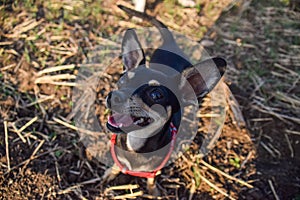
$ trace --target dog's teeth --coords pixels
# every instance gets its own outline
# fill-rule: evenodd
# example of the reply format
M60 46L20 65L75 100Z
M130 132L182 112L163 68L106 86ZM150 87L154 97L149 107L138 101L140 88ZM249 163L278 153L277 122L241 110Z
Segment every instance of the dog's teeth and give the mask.
M134 122L135 125L136 123L136 125L140 123L143 123L144 122L144 118L140 118L140 119Z

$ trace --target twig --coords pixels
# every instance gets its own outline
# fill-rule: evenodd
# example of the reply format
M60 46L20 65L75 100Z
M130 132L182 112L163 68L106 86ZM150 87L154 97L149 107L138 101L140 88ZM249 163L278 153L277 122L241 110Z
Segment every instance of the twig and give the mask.
M27 159L23 167L23 169L26 168L26 167L30 162L31 161L35 159L35 156L38 151L42 146L44 144L45 140L42 140L39 144L35 149L29 159Z
M104 193L107 194L109 192L113 190L130 190L130 192L132 193L123 195L115 196L114 199L121 199L134 198L140 196L144 195L143 194L143 191L133 192L133 190L139 188L139 185L137 184L129 184L127 185L113 186L105 189Z
M250 151L247 156L245 160L241 163L240 168L243 168L248 161L252 155L252 151Z
M13 122L11 125L13 127L14 131L19 137L22 141L24 143L26 143L26 139L25 138L21 133L28 127L38 119L37 115L36 117L33 118L19 129L18 129Z
M135 192L128 194L116 196L115 195L114 199L122 199L133 198L138 197L143 195L143 191L137 191L139 192Z
M7 168L8 168L7 172L9 172L11 170L10 165L9 149L8 134L7 121L4 121L4 125L5 139L6 154L7 162Z
M229 179L237 182L241 184L242 185L247 186L249 188L253 188L253 186L249 184L244 181L229 175L218 169L210 165L203 160L201 160L201 164L205 165L205 166L214 171L224 176Z
M264 149L268 152L275 158L276 158L276 156L274 152L265 144L263 144L265 143L261 141L260 143Z
M207 179L200 174L199 173L199 177L212 188L214 189L226 197L232 200L236 200L234 198L229 195L225 192L223 191L217 186L212 183Z
M143 194L141 197L143 198L152 199L158 200L165 199L166 199L166 198L155 196L147 194ZM171 197L170 199L172 199Z
M277 92L272 94L275 94L273 95L279 98L281 100L285 102L290 103L293 107L298 108L296 107L300 105L300 100L296 99L297 98L293 98L291 97L287 95L289 94L285 94L281 92L277 91Z
M297 85L297 84L300 80L300 76L298 77L297 78L294 82L293 80L293 83L289 89L288 88L287 93L290 93Z
M283 121L290 120L295 122L299 124L300 124L300 119L295 117L293 117L286 115L274 112L275 111L272 111L270 107L264 106L260 103L256 102L257 103L261 105L252 105L253 108L261 112L272 115Z
M105 133L101 132L95 132L80 128L77 127L73 125L69 124L68 123L61 120L55 117L53 117L53 120L58 123L67 127L76 131L79 131L83 133L86 133L90 135L106 135Z
M268 143L268 147L274 152L279 156L277 157L281 157L281 152L272 145L272 143Z
M283 66L283 65L278 64L280 63L276 63L275 62L274 67L276 67L285 71L286 71L295 76L298 76L299 78L300 75L296 72Z
M272 182L273 181L269 180L268 181L269 184L273 194L276 200L280 200L276 192Z
M94 176L99 177L99 176L92 167L88 161L84 161L83 163L87 166L90 171ZM104 167L100 167L104 170L107 168Z
M23 132L23 131L38 119L38 117L36 116L33 118L18 130L19 133Z
M5 71L16 66L16 64L14 63L12 64L11 64L1 68L0 71Z
M19 131L15 125L14 123L10 123L10 124L14 130L14 131L19 137L22 141L24 143L26 143L26 139L24 137Z
M55 164L56 176L59 183L61 182L61 176L60 176L58 164L57 159L54 153L55 152L51 152L50 154L53 158L55 162Z
M291 153L290 154L291 158L295 157L294 156L294 151L289 138L288 135L289 134L284 134L287 141L288 145L289 148Z
M55 83L55 80L71 79L76 79L76 76L71 74L59 74L57 75L47 75L40 77L36 78L35 83L35 84L48 83L53 83L51 84Z
M68 69L74 69L75 67L75 65L73 64L69 64L71 65L64 65L58 66L47 68L38 72L37 75L40 76L44 74L53 72L58 71L60 71Z
M195 192L196 190L196 184L194 179L192 179L192 182L190 190L189 199L190 200L192 200Z
M127 190L127 189L131 190L139 188L139 185L137 184L130 184L126 185L122 185L116 186L112 186L106 189L105 192L108 192L114 190Z
M40 155L37 155L32 158L31 157L14 166L10 169L13 170L25 164L30 161L30 160L35 159L39 157L43 156L55 151L60 150L62 149L60 148L54 148L50 150L39 154ZM8 172L4 173L7 174L7 173Z
M236 41L225 39L223 39L224 42L230 44L235 45L241 47L251 48L256 49L257 47L251 44L242 43L242 42L238 40Z
M254 118L250 119L250 121L255 122L260 122L271 121L274 119L272 118L268 117L270 118Z
M80 184L76 184L76 185L69 187L63 190L61 190L56 193L53 194L59 194L59 195L63 194L67 194L68 193L73 192L74 189L81 187L81 185Z
M27 20L24 22L18 25L13 29L13 33L11 34L4 34L5 37L10 38L18 38L23 36L22 33L26 32L34 28L43 22L45 20L41 19L40 21L37 21L34 19L30 20Z
M46 96L48 97L38 99L38 100L26 105L25 107L30 107L36 104L39 104L45 101L50 100L55 98L55 95L49 95L51 96Z
M52 81L54 82L49 82L49 84L60 86L77 87L78 85L79 84L72 82L60 82Z
M84 185L90 184L94 184L93 183L103 180L100 178L93 178L95 179L88 180L77 184L69 187L65 189L61 190L56 193L53 194L60 194L58 195L64 194L71 193L69 192L74 192L74 189L76 189Z
M164 186L163 184L164 188L177 189L178 189L182 186L179 185L171 184L164 184Z
M298 131L294 131L286 129L285 132L289 133L290 134L300 135L300 132Z
M206 118L207 116L207 118L220 117L220 114L212 113L200 114L202 113L197 113L196 117L202 118Z
M265 83L264 79L263 81L262 78L255 74L253 74L253 76L251 78L254 84L255 84L255 88L252 90L252 94L250 95L249 99L254 98L252 97L256 96L256 92L260 92L261 94L261 88Z
M3 41L5 42L0 42L0 46L5 46L10 45L14 43L13 41Z
M81 185L94 184L92 183L98 182L102 180L102 177L97 177L99 178L96 178L89 180L79 183Z
M55 117L53 117L53 120L58 123L64 126L74 130L77 131L78 131L79 128L73 125L69 124L66 122L59 119Z
M72 191L77 195L78 199L85 200L89 200L83 196L81 191L76 189Z
M8 49L10 50L5 50L6 53L11 54L18 56L20 56L20 54L18 52L13 49ZM21 60L20 59L20 61L21 61ZM19 63L20 63L20 62L19 61Z

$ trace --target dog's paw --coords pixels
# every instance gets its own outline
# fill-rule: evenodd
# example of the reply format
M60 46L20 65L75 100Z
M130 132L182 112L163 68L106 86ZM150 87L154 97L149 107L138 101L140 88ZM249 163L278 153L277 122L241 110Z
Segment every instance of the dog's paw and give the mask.
M150 195L155 196L157 197L161 195L161 194L156 185L155 180L154 178L148 178L147 181L147 189Z
M150 195L157 197L161 196L161 192L159 190L156 186L155 184L154 187L148 188L150 187L147 188Z
M116 167L118 166L113 166L105 171L103 177L102 175L102 180L101 182L102 184L107 183L115 179L120 172L120 170Z

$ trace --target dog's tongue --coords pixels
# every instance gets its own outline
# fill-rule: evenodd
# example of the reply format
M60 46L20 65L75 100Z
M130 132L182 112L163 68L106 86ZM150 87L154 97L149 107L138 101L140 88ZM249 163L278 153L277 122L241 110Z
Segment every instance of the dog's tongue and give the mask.
M110 116L109 115L108 121L110 124L116 127L126 127L130 126L133 122L133 120L131 116L127 114L122 114L116 113L114 114Z

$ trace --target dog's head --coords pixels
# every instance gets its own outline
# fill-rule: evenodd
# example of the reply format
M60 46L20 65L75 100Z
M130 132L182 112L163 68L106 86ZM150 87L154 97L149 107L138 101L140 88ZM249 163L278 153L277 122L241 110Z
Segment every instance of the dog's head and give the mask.
M117 133L127 133L134 136L147 138L152 136L168 125L175 113L181 112L182 101L190 87L197 98L202 97L214 88L219 81L225 70L226 62L221 58L215 58L203 61L196 65L187 67L181 72L176 71L178 62L171 62L178 59L173 56L181 56L173 54L167 59L171 59L170 66L162 65L158 63L151 63L152 67L147 67L144 52L133 29L128 29L124 36L122 44L122 59L125 70L123 75L118 82L118 90L110 92L107 98L107 106L112 112L108 119L107 126L110 131ZM154 60L159 60L159 54ZM164 56L163 60L167 60Z

